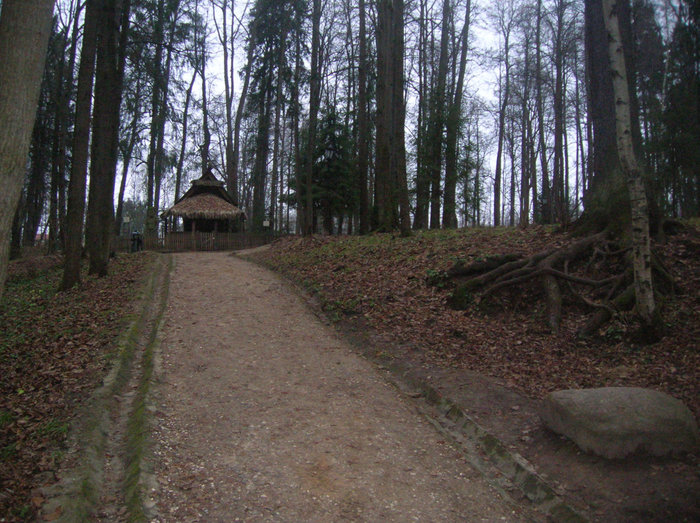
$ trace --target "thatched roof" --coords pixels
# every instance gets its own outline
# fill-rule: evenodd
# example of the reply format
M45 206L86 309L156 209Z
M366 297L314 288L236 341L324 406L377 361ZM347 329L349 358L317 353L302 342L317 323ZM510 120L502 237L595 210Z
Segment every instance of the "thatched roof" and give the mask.
M210 193L201 193L182 199L163 214L166 216L177 216L189 219L233 219L238 217L244 213L241 209L218 196Z

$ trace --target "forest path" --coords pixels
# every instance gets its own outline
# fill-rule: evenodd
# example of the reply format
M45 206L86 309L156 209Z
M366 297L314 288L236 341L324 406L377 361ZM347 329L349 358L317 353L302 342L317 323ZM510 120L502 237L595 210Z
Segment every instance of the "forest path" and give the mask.
M175 255L154 390L153 459L157 485L146 504L156 508L152 521L519 521L525 515L508 503L467 461L419 412L412 400L385 381L379 369L352 351L333 329L323 324L287 284L265 269L226 253L189 253Z

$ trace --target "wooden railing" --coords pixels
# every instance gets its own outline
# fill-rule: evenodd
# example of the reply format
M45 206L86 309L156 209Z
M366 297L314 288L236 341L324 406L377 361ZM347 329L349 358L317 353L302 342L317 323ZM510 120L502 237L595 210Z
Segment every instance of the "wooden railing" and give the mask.
M142 241L142 249L169 252L196 251L211 251L238 250L260 246L270 243L281 235L274 233L232 233L214 232L210 233L196 232L177 232L159 236L143 236ZM130 252L132 248L132 237L121 237L113 238L113 250L120 252Z

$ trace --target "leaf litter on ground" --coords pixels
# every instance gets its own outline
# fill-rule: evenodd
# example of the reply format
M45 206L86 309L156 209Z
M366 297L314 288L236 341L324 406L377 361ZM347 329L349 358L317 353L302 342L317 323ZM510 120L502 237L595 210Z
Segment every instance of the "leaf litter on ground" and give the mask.
M632 340L636 322L631 312L621 312L594 337L578 339L576 333L590 312L565 297L563 325L557 336L546 329L544 298L539 286L533 283L505 290L463 311L448 308L449 285L431 285L426 282L445 272L459 259L472 263L493 255L514 254L525 256L570 244L575 239L550 227L537 226L528 228L478 228L443 231L417 231L408 239L389 234L374 234L367 236L315 236L310 239L292 237L278 240L268 250L255 253L254 258L315 292L331 318L358 315L397 347L409 347L428 364L473 370L498 379L530 397L540 398L553 390L605 386L642 386L664 391L684 401L697 416L700 412L700 234L693 228L669 238L667 243L655 246L676 283L676 293L665 297L660 305L666 328L664 339L650 345L639 345Z
M83 284L66 292L57 292L62 274L61 256L44 256L18 260L10 264L7 287L0 303L0 464L0 514L6 515L4 521L32 520L41 504L36 488L52 483L66 447L66 440L71 422L103 377L116 348L116 340L132 310L132 305L152 254L120 255L113 259L108 277L97 278L83 274Z

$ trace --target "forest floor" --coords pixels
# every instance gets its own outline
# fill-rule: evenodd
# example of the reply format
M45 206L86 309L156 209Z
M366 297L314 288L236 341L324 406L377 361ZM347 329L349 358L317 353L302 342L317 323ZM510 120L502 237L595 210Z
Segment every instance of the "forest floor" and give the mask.
M83 284L67 292L58 292L62 274L62 258L58 256L29 256L10 263L6 290L0 302L0 522L34 520L46 500L41 488L55 483L60 465L66 456L70 428L82 411L86 400L100 384L116 356L116 344L132 314L135 299L154 256L151 252L113 258L108 277L98 279L83 273Z
M700 233L691 227L655 246L676 283L675 293L661 303L666 332L663 340L646 346L635 343L633 316L621 312L592 338L578 340L574 334L589 312L566 297L561 331L553 336L545 326L542 293L535 285L510 289L465 312L446 307L450 284L428 285L458 259L474 260L501 253L529 254L574 241L566 235L538 227L527 230L495 229L420 232L405 240L394 236L288 238L246 255L296 281L312 310L338 329L339 335L323 330L321 343L336 347L328 352L332 365L317 354L322 368L349 366L355 375L382 376L399 387L406 380L401 418L421 411L433 425L445 423L424 404L421 382L453 402L516 457L524 456L536 473L567 504L593 521L695 521L700 519L700 466L696 455L661 458L635 457L611 462L579 451L573 444L543 429L537 414L539 400L551 390L616 385L649 387L671 393L700 415ZM153 266L153 254L117 256L108 279L86 278L82 288L59 294L60 257L31 258L12 263L6 292L0 302L0 522L60 519L60 511L38 513L47 506L43 487L54 482L66 457L69 429L80 415L83 402L98 386L115 360L117 340L134 314L137 294ZM159 498L146 502L159 510L158 520L174 521L220 505L209 486L212 475L195 466L211 443L202 440L198 449L163 436L166 427L176 440L204 422L213 428L230 425L232 409L226 409L227 396L211 395L209 404L221 415L208 417L205 390L227 375L233 379L242 368L241 384L232 383L230 391L246 392L251 417L271 390L279 392L271 411L288 400L278 378L264 385L251 372L280 357L275 351L261 359L254 350L240 354L245 366L226 371L227 359L208 361L215 355L210 346L193 351L197 338L238 339L238 331L215 333L230 323L229 307L244 306L249 298L267 299L251 322L265 322L277 301L311 321L285 286L263 270L249 267L232 289L206 286L239 262L226 254L177 256L173 295L163 328L162 383L157 386L152 416L161 422L155 432ZM299 461L296 471L307 489L324 490L324 497L311 501L339 518L362 519L363 510L374 510L372 501L348 491L325 452L302 464L296 448L290 448L290 459ZM451 454L466 471L475 463L490 476L489 456L479 449L454 452L449 426L444 434L418 450L433 482L436 469L452 469L440 461ZM286 481L272 459L269 469L256 462L226 462L221 470L240 471L228 485L241 495L251 491L274 494L276 480ZM517 507L504 519L546 519L523 494L505 487L491 476L486 479ZM252 346L282 346L288 342L283 324L291 319L280 317L272 328L249 325ZM292 420L279 417L279 431L251 422L250 448L289 437ZM258 497L251 513L238 514L244 520L273 516L265 497ZM323 374L330 395L342 390L345 375ZM336 346L347 342L374 365L367 365ZM294 321L288 328L312 337L318 328ZM378 431L376 440L399 441L400 434ZM318 449L333 451L338 442L318 439ZM392 400L383 407L371 399L361 402L387 413ZM407 464L399 474L411 478L420 472ZM346 449L354 456L364 441L361 437ZM370 385L351 382L351 397ZM112 505L113 518L126 518L126 513ZM304 413L318 404L296 405ZM192 317L191 305L202 302L198 312ZM324 427L304 425L307 434ZM196 501L187 505L177 504L179 498ZM493 504L487 507L494 514L502 510ZM179 466L193 457L192 467ZM212 435L226 435L225 427ZM371 415L360 417L366 426ZM452 519L438 509L441 519ZM174 401L162 401L171 392ZM337 500L338 494L354 494Z
M466 311L453 311L446 304L450 292L449 285L427 285L426 280L449 269L457 259L475 260L494 255L513 253L525 256L550 248L567 245L576 239L543 227L418 232L406 239L393 236L292 238L279 240L266 250L258 251L252 258L295 281L313 296L317 307L371 359L391 363L405 375L421 380L461 407L477 423L531 463L537 471L565 499L595 521L695 521L700 519L700 462L697 455L663 458L637 456L613 462L580 452L572 443L545 430L537 414L540 399L549 392L561 389L609 386L639 386L664 391L685 402L698 418L700 410L700 232L693 226L654 247L676 283L675 294L662 301L661 310L666 329L662 340L645 346L635 342L636 321L631 313L619 313L593 337L578 340L575 333L590 312L565 295L561 332L553 336L546 326L543 293L535 284L509 289Z

